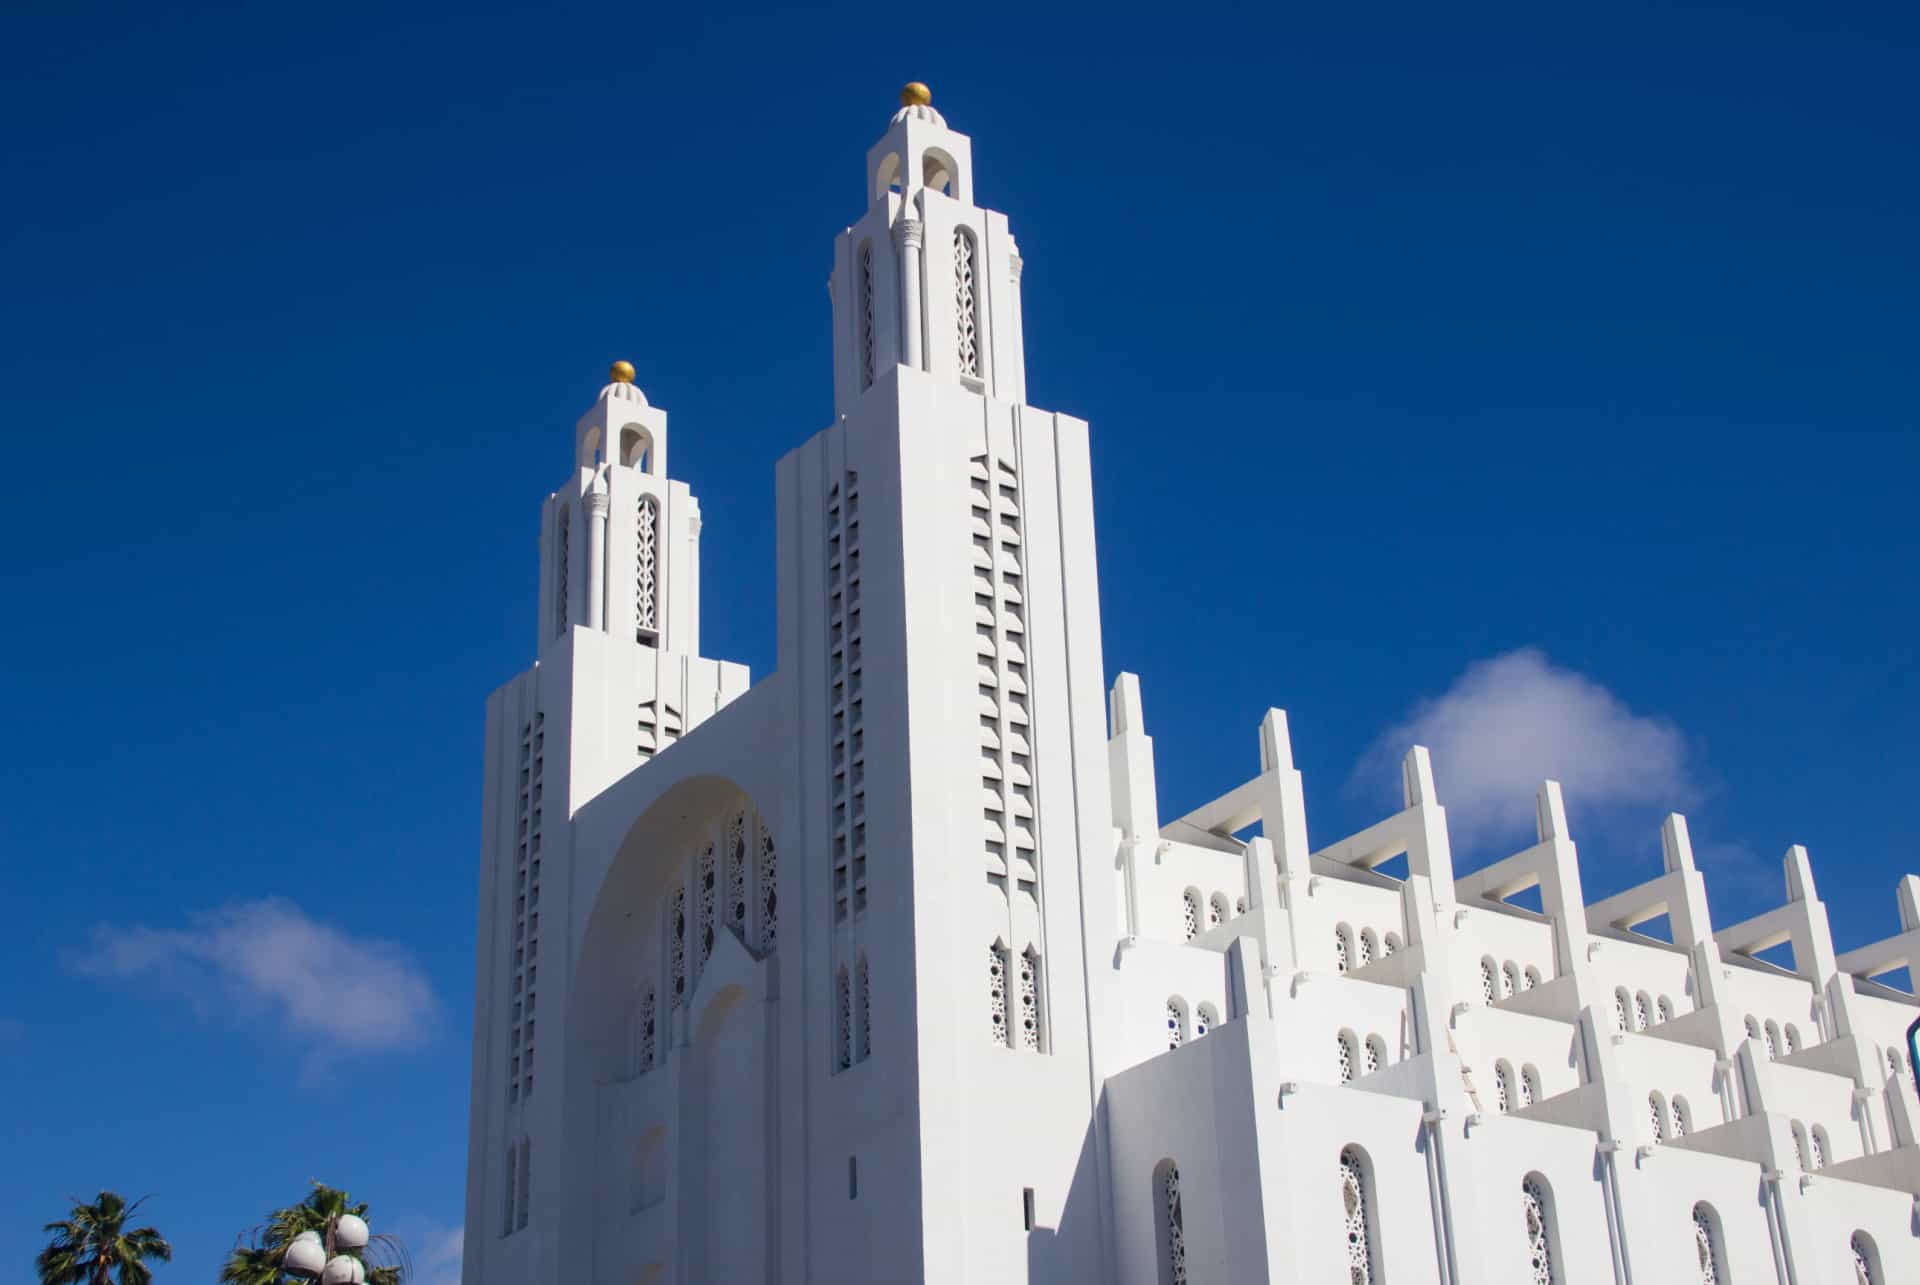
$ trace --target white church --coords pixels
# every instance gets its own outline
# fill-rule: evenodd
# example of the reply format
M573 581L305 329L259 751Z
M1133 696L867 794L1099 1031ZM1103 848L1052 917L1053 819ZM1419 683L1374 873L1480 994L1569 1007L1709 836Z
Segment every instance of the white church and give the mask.
M488 700L465 1263L465 1285L853 1285L858 1282L1288 1285L1884 1285L1920 1281L1920 1112L1905 1037L1920 1005L1881 978L1920 957L1920 877L1900 882L1897 935L1839 951L1803 848L1785 853L1783 904L1742 924L1713 924L1683 817L1662 826L1663 875L1588 903L1559 785L1539 785L1536 843L1476 871L1456 870L1427 750L1406 748L1400 810L1354 835L1311 835L1283 711L1248 712L1247 776L1181 817L1160 811L1144 693L1129 673L1105 690L1087 424L1026 404L1020 256L1005 216L977 205L973 152L916 83L867 157L861 214L834 243L834 417L778 463L778 671L761 679L701 652L698 501L671 469L667 423L622 362L575 429L572 466L542 509L536 662Z

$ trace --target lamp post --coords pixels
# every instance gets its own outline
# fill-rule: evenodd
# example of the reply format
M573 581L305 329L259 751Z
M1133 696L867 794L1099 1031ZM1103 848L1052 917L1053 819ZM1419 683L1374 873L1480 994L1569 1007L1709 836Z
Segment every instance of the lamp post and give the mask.
M289 1242L282 1263L283 1270L288 1277L298 1281L318 1281L320 1285L366 1285L367 1271L361 1255L370 1241L369 1227L363 1218L351 1213L344 1213L330 1218L324 1232L311 1230L300 1233Z

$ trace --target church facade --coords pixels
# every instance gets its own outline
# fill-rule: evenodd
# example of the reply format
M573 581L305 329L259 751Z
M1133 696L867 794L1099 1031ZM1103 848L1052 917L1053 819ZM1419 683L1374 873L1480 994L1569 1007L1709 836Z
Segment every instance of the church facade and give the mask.
M1714 925L1681 816L1663 825L1664 873L1639 887L1588 903L1558 785L1539 787L1536 843L1485 868L1456 872L1427 751L1407 748L1401 809L1354 835L1311 838L1284 712L1266 711L1248 745L1248 775L1185 816L1162 815L1140 683L1104 681L1087 424L1026 405L1019 252L1004 216L977 205L971 143L913 85L865 165L863 213L834 243L834 422L778 462L778 670L762 679L700 653L699 504L669 468L667 420L620 366L576 428L572 469L543 507L536 663L488 700L465 1263L466 1285L939 1282L1663 1285L1887 1285L1920 1279L1920 1116L1904 1042L1915 999L1877 980L1920 953L1920 878L1901 881L1896 936L1837 951L1804 849L1787 851L1783 904L1743 924ZM1635 930L1665 916L1670 940Z

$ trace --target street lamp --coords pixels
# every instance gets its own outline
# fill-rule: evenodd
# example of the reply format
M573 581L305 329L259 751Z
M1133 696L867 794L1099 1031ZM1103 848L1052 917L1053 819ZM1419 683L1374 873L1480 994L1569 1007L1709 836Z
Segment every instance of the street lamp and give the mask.
M287 1276L304 1281L318 1280L319 1285L365 1285L367 1277L365 1265L360 1256L370 1241L369 1229L364 1219L352 1213L344 1213L330 1218L324 1231L310 1230L298 1234L288 1244L282 1265Z

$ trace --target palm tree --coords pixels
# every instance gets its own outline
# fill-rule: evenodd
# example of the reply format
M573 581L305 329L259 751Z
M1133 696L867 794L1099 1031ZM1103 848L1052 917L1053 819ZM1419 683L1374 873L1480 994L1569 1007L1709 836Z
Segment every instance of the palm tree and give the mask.
M74 1206L67 1220L46 1224L44 1230L54 1237L36 1260L41 1285L111 1285L117 1279L118 1285L150 1285L153 1273L143 1260L171 1261L171 1246L153 1226L129 1230L124 1226L143 1201L128 1203L118 1193L102 1190L91 1205L74 1198Z
M275 1210L263 1227L254 1229L251 1245L243 1239L231 1253L218 1278L222 1285L279 1285L283 1279L281 1266L288 1244L301 1233L314 1230L324 1237L333 1220L346 1213L365 1218L369 1207L366 1202L354 1203L346 1191L315 1182L309 1195L300 1204ZM373 1242L403 1261L397 1264L367 1265L368 1285L400 1285L405 1278L403 1253L392 1237L376 1236Z

